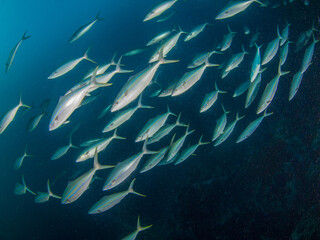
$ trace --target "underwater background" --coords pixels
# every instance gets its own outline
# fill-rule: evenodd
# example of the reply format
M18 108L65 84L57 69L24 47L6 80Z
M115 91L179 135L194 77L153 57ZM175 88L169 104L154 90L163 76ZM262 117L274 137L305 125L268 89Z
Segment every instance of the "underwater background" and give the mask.
M53 161L49 160L56 149L69 143L68 135L77 124L81 122L80 128L71 136L75 146L86 140L109 135L102 135L101 130L113 114L109 112L104 118L97 120L99 113L114 100L119 91L131 74L117 74L112 80L113 86L97 90L98 99L75 111L69 124L52 132L48 131L50 117L60 97L96 65L89 62L82 62L72 71L58 79L47 79L51 72L66 61L82 56L89 46L89 57L99 63L107 63L115 53L119 56L133 49L143 48L147 42L160 32L172 29L178 24L185 32L204 22L212 23L197 38L185 43L181 39L167 59L179 59L178 63L160 66L156 80L163 86L167 86L186 72L186 66L197 53L211 50L227 31L226 22L236 34L230 52L214 57L213 63L227 61L233 53L241 51L242 43L250 53L238 69L231 73L219 86L230 93L248 76L255 50L248 47L250 38L243 33L243 27L248 26L251 30L250 36L258 30L261 34L258 42L265 45L275 37L277 25L284 26L287 20L290 24L290 40L296 41L300 33L310 28L313 22L319 28L320 1L310 0L309 6L298 0L284 6L262 8L254 2L245 12L223 22L213 19L229 1L198 0L178 1L174 7L175 14L165 22L142 22L144 17L158 2L153 0L87 1L82 0L56 1L32 1L2 0L0 8L0 66L4 66L0 73L0 113L4 113L18 104L20 90L24 103L34 106L29 110L20 110L15 120L0 137L1 168L0 181L0 239L120 239L135 230L138 214L143 225L153 224L152 228L139 234L138 239L259 239L263 240L282 239L320 239L320 163L319 58L320 48L316 45L312 64L304 75L299 91L292 101L288 102L288 91L293 74L299 69L304 51L290 51L283 69L292 72L281 79L274 99L269 108L274 114L264 120L254 134L244 142L236 144L236 139L247 124L257 118L254 109L243 110L244 96L234 99L225 96L209 111L200 115L199 108L204 95L214 89L214 80L220 80L220 70L208 69L201 80L185 94L174 98L144 98L143 102L155 108L148 110L139 110L117 133L128 140L116 140L104 151L99 154L99 161L104 164L114 164L140 151L143 143L134 143L134 139L147 120L165 112L168 104L173 113L182 112L182 121L190 124L191 129L197 129L186 141L185 145L196 143L202 134L209 141L217 119L221 114L221 100L227 109L234 113L238 111L247 117L240 121L228 140L215 148L212 144L199 147L196 154L182 164L160 166L140 175L137 171L130 178L136 177L135 190L148 196L144 198L132 194L115 207L104 213L90 216L87 211L100 198L106 194L100 188L108 174L108 170L97 172L98 177L80 199L71 204L63 205L55 198L43 204L36 204L31 194L19 196L14 194L15 183L21 182L21 174L25 177L27 186L34 191L46 191L46 181L50 178L52 191L61 196L68 182L92 167L92 160L76 165L75 160L81 150L72 148L63 158ZM122 58L126 69L131 69L137 72L148 66L148 60L154 48L139 55ZM95 24L90 31L73 44L66 42L77 28L94 19L98 11L104 19ZM40 105L46 99L50 99L48 113L33 132L29 133L25 129L30 118L41 112ZM10 51L26 30L31 37L22 43L9 72L5 73L4 68ZM25 160L21 168L16 171L13 167L14 162L23 152L26 145L32 157ZM275 76L278 61L273 61L262 77L265 84ZM116 191L125 190L130 181L126 180ZM160 149L164 144L157 144L149 149ZM151 94L152 85L143 95ZM177 129L178 134L183 134L185 129ZM166 145L171 142L167 136Z

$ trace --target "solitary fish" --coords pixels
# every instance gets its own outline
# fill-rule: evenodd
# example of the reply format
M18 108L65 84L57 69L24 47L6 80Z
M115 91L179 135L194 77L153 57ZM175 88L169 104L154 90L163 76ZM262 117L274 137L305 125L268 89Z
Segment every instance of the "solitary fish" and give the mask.
M184 41L186 42L194 38L199 34L205 29L206 25L210 24L209 23L206 23L202 24L196 27L185 37Z
M193 145L189 147L183 151L181 153L176 159L175 163L173 164L176 165L177 165L183 162L192 155L196 151L198 147L202 145L208 144L211 142L202 142L202 136L201 136L197 144Z
M160 65L164 64L173 63L177 62L177 60L165 60L163 57L163 49L161 49L160 54L159 60L158 62L153 64L149 67L134 75L129 78L116 97L111 109L111 113L119 110L123 108L140 96L140 95L148 85L149 85L158 69Z
M256 53L251 69L250 78L250 82L253 82L256 78L260 70L261 62L260 49L262 45L260 46L256 45L256 49L257 49Z
M289 44L293 42L289 41L286 41L286 43L281 47L280 52L280 57L281 67L284 64L287 58L289 50Z
M0 124L0 134L2 134L8 126L14 119L20 107L23 107L30 108L30 107L22 103L21 97L21 93L20 95L20 100L18 105L12 109L8 111L1 121Z
M210 56L207 56L206 63L201 66L191 71L184 74L181 78L176 85L174 90L171 95L172 96L177 96L182 94L188 90L195 84L199 81L207 67L212 67L219 66L219 64L212 64L208 62L208 57Z
M116 128L112 136L107 138L102 139L95 142L91 145L90 145L84 150L80 153L76 160L76 162L82 162L95 156L95 151L97 150L98 153L102 151L110 144L113 139L126 139L126 138L118 136L117 134L117 130Z
M192 59L191 64L189 64L187 68L195 68L200 66L201 65L205 63L206 59L211 57L214 54L223 54L219 52L218 52L214 50L210 52L206 52L198 54Z
M132 56L140 54L146 51L147 49L148 48L145 48L141 49L135 49L128 52L123 55L124 56Z
M35 203L42 203L47 202L50 198L51 197L58 199L61 199L61 197L57 195L52 193L50 186L49 180L48 178L47 185L47 192L37 192L37 196L35 198Z
M32 36L26 36L26 31L20 40L11 51L8 57L8 59L5 65L5 72L8 72L11 67L17 51L21 43L25 40L31 37Z
M115 166L104 165L100 165L98 161L98 157L97 148L95 152L94 162L94 166L92 169L78 177L74 180L69 182L62 196L61 201L62 204L68 204L73 202L77 200L88 188L97 170L100 170L109 168L113 168Z
M250 53L245 51L244 47L242 46L243 51L239 53L233 55L229 61L228 62L226 66L224 71L226 72L230 72L232 70L236 68L240 65L243 60L245 55Z
M57 78L67 73L76 67L82 60L86 60L91 62L95 64L97 64L96 62L88 58L88 52L90 48L88 48L84 55L81 57L70 61L64 64L53 72L48 78L48 79L52 79Z
M148 21L154 18L159 16L173 6L178 0L170 0L168 1L162 2L153 8L147 15L144 19L143 22Z
M154 154L158 152L156 152L147 150L146 146L148 138L147 140L145 140L145 141L141 152L123 161L118 163L112 171L109 176L105 182L103 187L103 191L112 189L113 188L117 186L129 177L131 174L137 167L143 155L148 154Z
M141 227L140 222L140 216L138 216L137 227L137 229L133 232L127 236L121 239L124 240L135 240L139 232L143 231L153 226L151 225L145 227Z
M88 213L91 214L95 214L104 212L110 209L122 201L127 195L131 193L144 197L146 197L146 195L141 194L137 192L133 189L133 185L136 179L133 179L127 191L120 192L105 196L102 198L91 207Z
M215 91L212 92L207 94L206 95L201 105L200 109L200 113L204 112L211 108L218 98L219 93L227 93L227 92L219 90L215 81Z
M170 115L172 115L176 116L175 114L171 112L168 106L167 107L167 112L156 117L152 119L150 119L138 134L137 138L136 138L135 142L139 142L145 140L145 139L153 137L156 132L164 125Z
M227 26L229 33L228 33L223 36L223 40L222 41L220 50L221 52L226 50L229 49L232 43L233 38L236 33L237 32L232 32L228 24Z
M255 99L258 93L259 89L261 85L261 73L265 70L262 70L258 75L254 81L250 83L247 93L245 105L245 108L248 108L252 103Z
M162 148L158 153L151 156L149 158L145 163L141 170L140 169L140 173L143 173L148 171L155 167L164 157L167 152L168 152L169 146Z
M215 19L219 20L229 18L239 13L244 11L254 2L256 2L264 6L264 4L256 0L251 0L247 1L237 1L231 2L217 15Z
M250 123L243 131L238 138L236 142L237 143L241 142L246 139L250 136L252 135L252 134L257 128L261 123L264 118L273 114L274 113L267 113L265 110L264 114L257 119Z
M233 95L233 97L237 97L240 96L247 91L250 85L250 81L248 80L246 81L241 83L236 89Z
M284 28L281 32L281 35L282 39L280 41L280 46L282 46L287 40L289 36L289 28L291 24L290 24L287 22L286 26Z
M158 35L151 40L146 44L146 46L150 46L159 42L163 40L168 37L171 33L172 31L170 30L168 31L166 31Z
M279 32L279 28L277 25L277 32L278 36L268 44L263 56L261 65L264 65L271 61L277 53L279 48L279 45L280 41L282 38Z
M303 72L299 71L294 75L294 76L292 80L290 89L289 94L289 101L291 101L296 94L298 90L302 80L303 76Z
M76 148L78 148L72 144L71 139L71 135L69 139L69 144L65 146L58 148L53 155L52 154L51 160L55 160L60 158L66 154L71 147Z
M269 105L272 101L276 92L280 77L289 73L290 73L289 71L285 72L282 72L281 69L281 62L279 62L278 73L267 85L263 93L257 109L257 114L258 114L264 111Z
M145 105L144 105L141 103L142 95L140 95L137 106L133 108L128 109L118 113L115 117L110 120L104 128L102 132L108 132L112 130L117 128L130 119L137 110L141 108L153 108L153 107Z
M18 183L17 183L15 187L14 192L17 195L22 195L26 193L27 190L29 192L34 195L37 195L26 186L24 177L22 174L22 184Z
M26 145L24 152L24 153L21 157L17 158L14 165L14 169L16 170L20 168L22 164L24 159L27 157L34 157L31 155L27 154L27 147Z
M27 126L27 130L28 132L32 132L38 125L41 120L46 114L45 112L42 113L35 116L30 119Z
M98 14L96 16L95 20L84 25L79 28L71 37L68 42L69 44L74 42L82 36L91 29L92 26L97 22L103 20L103 19L99 17L100 13L99 11Z
M227 114L231 111L226 111L223 105L222 104L222 108L224 112L222 116L216 121L216 126L213 134L212 141L215 141L223 132L227 122Z

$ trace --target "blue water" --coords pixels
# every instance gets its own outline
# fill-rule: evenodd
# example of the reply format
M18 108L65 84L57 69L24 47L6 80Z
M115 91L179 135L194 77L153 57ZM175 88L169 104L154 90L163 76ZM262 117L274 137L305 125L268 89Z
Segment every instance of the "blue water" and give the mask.
M289 39L296 41L301 33L311 27L313 20L318 28L319 2L310 0L309 7L298 1L278 8L261 8L254 2L246 12L223 21L215 21L215 17L228 1L218 0L178 1L173 7L175 14L167 21L160 23L154 21L142 22L143 18L158 1L151 0L93 1L76 0L64 1L35 1L2 0L0 10L0 67L0 113L5 113L18 103L21 90L23 103L34 106L29 112L20 109L15 119L0 136L1 168L0 181L0 239L121 239L136 229L137 215L141 216L142 225L154 224L152 228L139 234L139 239L319 239L319 169L319 87L318 72L320 47L316 46L312 64L304 75L299 91L292 101L288 103L288 93L292 76L300 68L305 48L297 53L293 52L294 44L290 45L288 58L283 68L292 72L281 78L277 92L268 110L274 112L273 116L265 119L255 133L242 143L236 144L236 139L244 128L257 117L255 111L265 85L276 75L279 54L267 65L258 97L249 109L244 110L245 94L235 99L231 97L235 88L248 77L256 49L248 47L250 38L257 30L261 33L258 43L266 47L267 43L275 38L277 24L282 30L286 20L291 23ZM214 63L225 63L233 54L241 51L242 43L250 53L238 68L232 71L225 79L221 80L221 70L208 68L200 81L183 95L172 98L147 98L157 86L153 85L143 93L143 102L156 108L138 110L133 117L117 131L128 140L114 140L107 149L98 155L102 164L115 164L141 151L142 143L134 143L135 137L149 119L165 112L168 104L174 113L182 112L182 121L190 124L190 128L197 131L188 137L184 146L196 143L203 133L205 141L210 141L216 121L222 114L221 103L231 112L227 122L233 121L237 111L246 118L240 121L227 141L214 149L213 144L199 147L196 154L182 164L157 167L144 174L135 173L112 192L124 191L133 177L137 178L134 188L140 193L147 194L146 198L130 195L114 208L100 215L88 215L89 208L106 193L101 191L102 185L111 170L98 171L98 177L80 199L70 205L63 205L55 198L44 204L36 204L32 195L28 193L21 196L14 195L15 184L24 176L28 187L35 192L46 191L46 180L51 179L53 193L61 195L68 182L91 168L92 160L77 165L74 161L82 149L72 149L61 159L54 161L49 160L57 148L68 144L68 135L77 124L81 123L80 129L73 134L73 144L78 145L84 141L113 134L101 135L101 130L115 114L109 112L103 119L97 120L97 116L107 105L111 104L130 74L118 74L112 80L113 86L97 90L99 99L75 111L71 117L71 124L51 132L47 131L50 117L60 97L81 79L87 72L96 66L84 60L73 70L60 78L49 80L48 76L57 68L67 61L81 56L90 46L89 57L100 64L108 62L116 52L119 56L131 50L144 47L147 42L159 33L180 25L185 32L207 21L213 23L194 39L185 43L182 36L177 45L168 55L167 59L179 59L179 63L160 66L156 79L164 87L177 80L186 72L186 67L197 53L212 50L227 31L226 22L236 34L230 50L211 58ZM220 88L227 91L209 111L199 115L200 105L205 94L213 90L215 80ZM123 58L124 68L140 71L148 66L148 60L154 50L155 46L140 55ZM38 105L48 97L51 101L48 113L33 132L29 133L25 129L30 118L42 112ZM72 44L67 43L71 35L81 26L93 20L99 11L104 20L96 23L89 32ZM22 43L8 73L4 70L9 53L25 31L32 37ZM19 170L13 170L14 160L22 155L26 144L31 158L27 158ZM171 136L148 148L157 150L169 144ZM245 25L252 31L249 36L242 33ZM178 137L183 134L184 129L175 129ZM169 121L174 123L175 119L170 117Z

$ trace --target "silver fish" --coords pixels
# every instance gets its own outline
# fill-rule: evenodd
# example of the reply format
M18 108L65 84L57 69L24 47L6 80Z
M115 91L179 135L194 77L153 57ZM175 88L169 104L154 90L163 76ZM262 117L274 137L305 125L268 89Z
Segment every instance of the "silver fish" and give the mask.
M124 56L132 56L140 54L146 51L147 49L148 48L145 48L141 49L135 49L128 52L123 55Z
M162 2L153 8L147 15L144 19L143 22L148 21L154 18L159 16L173 6L178 0L167 0L169 1Z
M316 43L320 41L319 40L315 40L314 35L313 36L313 41L310 45L305 51L304 57L301 65L300 71L303 73L306 71L311 64L312 59L314 52L314 48Z
M277 53L279 48L279 45L280 41L282 38L279 32L279 28L277 25L277 32L278 36L268 44L263 56L261 65L264 65L271 61Z
M8 59L5 65L5 72L7 73L11 67L16 54L19 47L23 41L31 37L32 36L26 36L26 31L20 40L11 51L8 57Z
M150 156L148 160L146 161L144 165L140 171L140 173L143 173L148 171L155 167L165 156L166 153L168 152L169 146L162 148L157 154Z
M41 120L46 114L47 113L42 113L40 114L35 116L30 119L28 124L27 126L27 130L28 132L32 132L38 125Z
M230 48L233 38L236 33L237 32L232 32L228 24L227 26L229 33L228 33L223 36L223 40L222 41L220 50L221 52L226 50Z
M172 31L170 30L171 31L166 31L158 35L151 40L146 44L146 46L150 46L159 42L160 42L166 38L170 35Z
M298 90L302 80L303 76L303 72L299 71L294 75L294 76L291 83L289 94L289 101L291 101L296 94Z
M104 212L110 209L122 201L127 195L131 193L144 197L146 197L146 195L141 194L137 192L133 189L133 185L136 179L133 179L129 187L126 191L116 193L109 195L103 197L91 207L88 213L91 214L96 214Z
M245 108L248 108L252 103L255 99L258 93L259 89L261 85L261 75L262 71L260 71L260 72L254 81L250 83L247 93L245 105Z
M52 154L51 160L56 160L60 158L66 154L71 147L76 148L77 148L76 146L72 144L71 139L71 135L69 139L69 144L65 146L58 148L53 155Z
M100 13L99 11L98 14L96 16L95 20L84 25L79 28L71 37L68 42L69 44L75 42L77 40L87 32L88 32L95 23L99 21L103 20L103 19L99 17Z
M57 195L52 193L50 186L49 180L48 178L47 185L47 192L37 192L37 196L35 198L35 203L42 203L47 202L50 198L51 197L58 199L61 199L61 197Z
M250 81L248 80L244 82L243 82L238 86L233 95L233 97L237 97L241 95L247 91L250 85Z
M24 159L27 157L34 157L31 155L27 154L27 147L26 145L24 152L24 154L18 158L16 160L14 165L14 169L16 170L20 168L22 164Z
M88 48L84 55L82 57L75 59L72 60L64 64L53 72L48 78L48 79L52 79L57 78L67 73L76 67L82 60L86 60L91 62L95 64L97 64L96 62L88 58L88 52L90 48Z
M35 195L37 195L26 186L24 177L22 174L22 184L18 183L17 183L15 187L14 192L17 195L22 195L26 193L27 191L32 194Z
M7 112L3 118L0 123L0 134L2 134L8 126L14 119L20 107L23 107L30 108L30 106L28 106L22 103L21 97L21 93L20 96L19 104L15 107Z
M227 112L222 104L222 108L224 112L222 116L216 121L216 125L212 138L212 142L216 140L223 132L227 122L227 115L229 112L228 110Z
M121 239L124 240L135 240L139 232L143 231L153 226L151 225L143 227L141 227L140 222L140 216L138 216L137 227L137 229L133 232L127 236Z
M205 29L206 25L210 24L209 23L206 23L202 24L196 27L185 37L184 42L186 42L196 37L197 36Z
M204 112L211 108L218 98L219 93L227 93L227 92L219 90L215 81L215 91L212 92L207 94L202 102L200 109L200 113Z

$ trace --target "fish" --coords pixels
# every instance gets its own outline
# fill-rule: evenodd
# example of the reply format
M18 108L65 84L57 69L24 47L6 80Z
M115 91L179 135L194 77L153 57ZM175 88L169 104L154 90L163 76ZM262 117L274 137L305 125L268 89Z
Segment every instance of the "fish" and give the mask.
M49 179L47 181L47 192L37 192L37 194L35 198L35 203L42 203L47 202L50 198L51 197L58 199L61 199L61 197L57 195L52 193L50 186Z
M201 136L197 144L193 145L189 147L183 151L181 153L176 159L175 163L173 164L176 165L177 165L183 162L192 155L196 151L198 147L202 145L208 144L211 142L202 142L202 137L204 136Z
M28 33L25 32L20 40L14 47L11 51L8 57L7 61L5 65L5 72L7 73L11 67L13 63L13 61L17 52L18 49L23 41L31 37L29 34L29 36L25 35Z
M200 109L200 113L204 112L211 108L218 98L219 93L227 93L226 91L222 91L218 89L216 82L215 83L215 91L211 92L207 94L202 102Z
M175 81L171 83L167 88L162 90L158 95L158 97L166 97L171 96L172 93L176 85L176 81Z
M224 72L229 72L234 69L238 67L243 60L245 55L250 53L245 51L244 47L242 46L243 51L239 53L232 55L232 56L226 65L225 70L224 68Z
M127 236L121 239L124 240L135 240L139 232L143 231L153 226L151 225L143 227L141 227L140 222L140 216L138 216L137 227L137 229L133 232Z
M262 45L260 46L256 45L256 49L257 49L255 57L251 68L250 77L250 82L253 82L256 78L260 70L261 62L260 49L262 46Z
M303 76L303 72L299 71L293 76L293 77L290 88L289 93L289 101L291 101L296 94L298 90L302 80Z
M263 6L265 5L257 0L249 0L247 1L233 1L228 4L215 18L217 20L219 20L229 18L236 15L237 14L244 11L254 2L261 4L261 6Z
M163 58L163 49L161 49L160 58L158 62L153 64L149 67L134 75L129 78L120 91L117 95L115 99L111 108L111 112L114 112L119 110L123 108L129 104L137 98L151 82L160 65L164 64L173 63L177 62L177 60L167 60Z
M20 94L20 97L19 104L12 109L8 111L2 119L0 123L0 134L2 134L6 129L9 125L14 119L20 107L32 108L30 106L26 105L22 102L21 96L21 92Z
M22 195L26 193L27 191L32 194L35 195L37 195L26 186L24 177L22 174L22 184L18 183L17 183L15 187L14 192L17 195Z
M174 124L170 124L162 126L151 138L148 138L148 144L151 144L159 141L164 137L168 135L176 126L186 127L188 126L180 122L181 113L180 113L175 123Z
M280 77L289 73L290 73L289 71L285 72L282 72L281 69L281 62L279 62L278 73L266 86L261 98L260 102L259 102L257 110L257 114L258 114L264 111L269 105L271 103L276 92Z
M154 118L149 120L139 133L135 140L135 142L137 142L144 141L145 139L153 137L156 132L164 125L170 115L172 115L176 116L175 114L170 111L169 106L167 106L167 112L163 114L161 114Z
M259 89L261 85L261 73L264 71L260 71L258 75L254 81L250 83L247 93L245 104L245 108L248 108L252 103L255 99L258 93Z
M191 31L185 38L184 41L185 42L189 41L199 35L205 28L209 23L206 23L202 24L196 27L192 30Z
M175 11L173 11L163 14L160 16L159 17L156 21L157 22L163 22L171 18L175 13Z
M119 185L120 184L130 176L136 169L140 161L145 154L154 154L158 152L150 151L146 148L148 139L146 139L143 145L142 151L140 153L136 154L121 162L118 162L117 164L108 177L105 182L103 187L103 191L109 190Z
M289 50L289 44L293 42L289 41L286 41L286 43L281 47L280 52L280 57L281 67L284 64L287 58Z
M76 67L82 60L86 60L91 62L95 64L97 64L97 63L89 58L88 57L88 52L90 49L89 47L81 58L74 59L64 64L57 69L52 73L49 75L48 79L54 79L59 77L67 73Z
M166 161L168 162L169 161L176 156L179 151L183 145L187 136L194 132L196 130L193 130L189 131L189 124L186 130L185 134L176 141L171 143L170 145L170 149L169 149Z
M97 142L103 140L100 138L96 139L94 139L86 141L79 145L82 147L87 147L92 145Z
M314 32L319 32L319 30L314 27L314 23L313 23L311 28L306 31L301 33L297 41L296 42L294 51L295 53L301 50L308 42L310 38Z
M155 167L165 156L166 153L168 152L169 146L160 149L158 153L153 155L149 157L140 171L140 173L143 173L148 171Z
M224 112L222 116L216 121L216 125L212 138L212 142L216 140L223 132L225 128L227 121L227 114L231 112L230 111L226 111L222 103L222 108Z
M263 56L261 65L264 65L271 61L274 57L278 51L279 47L280 40L282 39L282 38L279 32L279 28L277 25L277 32L278 36L268 44Z
M208 62L208 54L205 64L191 71L185 73L177 83L171 95L172 97L177 96L182 94L191 88L194 84L198 82L202 76L204 72L207 67L212 67L219 66L219 64L212 64Z
M221 45L220 51L222 52L230 48L230 47L232 43L233 38L236 33L237 32L232 32L228 24L227 27L229 32L223 36L223 39Z
M146 46L150 46L159 42L160 42L166 38L171 34L172 30L168 30L168 31L163 32L152 39L146 44Z
M266 110L265 110L262 116L261 116L257 119L251 122L242 132L238 138L236 142L237 143L241 142L248 138L248 137L252 135L252 134L257 128L261 123L264 118L273 114L274 113L267 113Z
M221 144L222 143L230 136L234 129L237 122L245 117L246 116L241 116L240 118L237 112L236 118L232 123L225 127L224 131L223 132L216 140L214 144L215 147Z
M125 191L120 192L109 195L103 197L97 202L92 206L88 212L90 214L96 214L104 212L110 209L121 202L127 195L131 193L135 194L139 196L146 197L146 195L141 194L137 192L133 189L133 185L136 179L133 179L131 183L130 184L129 188Z
M27 131L30 132L34 131L34 130L38 125L42 118L46 115L48 114L44 112L42 112L42 113L35 116L30 119L27 125Z
M288 21L286 25L281 32L281 34L280 34L282 38L280 41L280 46L284 45L286 42L289 36L289 28L291 24L289 24Z
M68 42L70 44L76 41L77 40L91 29L92 26L97 22L102 20L104 19L99 17L100 13L99 11L98 14L96 16L95 20L92 21L82 26L77 30L74 33L70 38Z
M69 139L69 144L65 146L58 148L53 155L52 154L51 160L56 160L62 157L67 153L69 149L73 147L74 148L78 148L78 147L72 144L71 139L71 135Z
M31 155L27 154L27 147L26 145L24 152L24 154L18 158L16 160L14 165L14 169L16 170L20 168L22 164L24 159L27 157L34 157Z
M316 43L320 41L319 40L315 40L314 34L313 36L313 41L310 45L305 51L305 52L301 66L300 70L303 74L306 71L311 64L312 59L314 52L314 48Z
M153 63L154 62L159 61L160 53L161 49L162 51L162 56L165 57L166 57L169 52L175 47L182 33L183 34L187 34L187 33L183 31L179 25L178 26L177 33L163 42L163 44L158 47L151 57L149 61L149 63Z
M80 107L81 103L88 92L89 92L91 88L99 86L99 87L103 86L107 86L112 85L108 83L106 84L100 84L95 81L96 77L96 72L98 68L97 66L94 74L93 74L89 83L77 89L77 90L73 91L68 94L61 97L60 98L58 103L51 117L49 125L49 131L52 131L58 128L62 125L63 125L76 109Z
M115 66L117 65L115 61L116 53L115 53L112 58L110 62L106 64L99 66L99 67L96 74L97 76L100 75L104 74L106 71L107 70L108 70L110 66ZM91 70L88 74L87 73L83 79L87 79L91 77L95 70L94 68L93 70Z
M250 28L248 26L244 26L244 34L246 35L250 34Z
M97 118L98 119L100 119L104 117L111 108L111 104L108 105L108 106L103 109Z
M233 95L233 97L237 97L240 96L247 91L250 85L250 81L248 80L246 81L241 83L236 89Z
M195 68L200 66L201 65L205 63L206 59L211 57L214 54L223 54L220 52L218 52L214 50L210 52L206 52L198 54L193 58L191 64L189 64L187 68Z
M94 157L95 152L96 148L98 153L102 151L110 144L113 139L118 139L125 140L126 138L118 136L117 134L117 130L116 128L112 136L111 137L105 138L95 142L91 145L90 145L80 153L76 160L76 162L82 162Z
M153 8L146 16L143 21L144 22L148 21L159 16L166 11L172 7L178 0L170 0L162 2Z
M135 49L128 52L123 55L124 56L132 56L140 54L146 51L147 50L149 50L147 48L143 48L141 49Z
M120 112L108 122L102 131L103 133L111 131L117 128L130 119L137 110L140 109L144 108L149 109L153 108L153 107L145 105L143 105L141 101L142 99L142 95L140 95L137 106L136 107L125 110L124 110Z
M66 188L65 189L61 198L61 204L69 204L75 201L82 196L83 193L89 188L89 184L90 184L96 172L96 171L104 169L112 168L115 166L109 165L100 165L98 161L98 156L97 147L95 150L94 165L92 169L73 180L68 183Z

